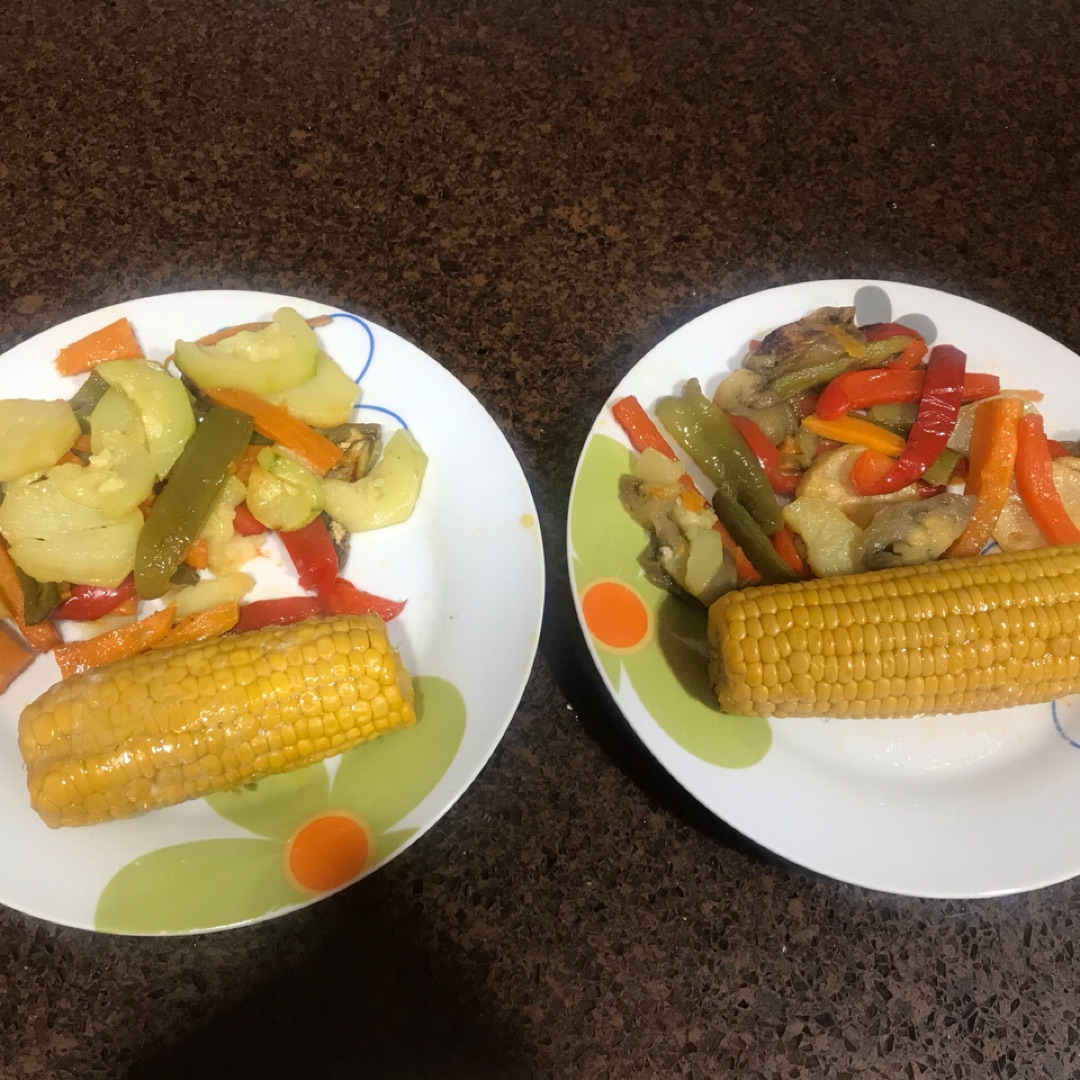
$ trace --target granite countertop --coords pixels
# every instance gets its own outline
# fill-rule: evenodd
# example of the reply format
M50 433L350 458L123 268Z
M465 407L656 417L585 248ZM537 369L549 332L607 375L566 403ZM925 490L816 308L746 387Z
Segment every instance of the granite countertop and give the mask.
M549 594L537 663L513 724L481 776L434 829L380 872L324 902L263 925L204 936L142 940L63 929L0 907L0 1076L6 1078L177 1077L737 1077L741 1080L1073 1078L1080 1041L1074 946L1080 900L1073 882L1005 898L965 902L903 899L818 878L758 850L702 810L649 758L614 710L591 668L572 612L563 543L570 478L585 435L612 386L657 340L715 304L773 285L823 277L879 277L927 285L993 305L1080 349L1080 202L1077 173L1080 32L1073 7L1057 0L911 3L616 2L301 0L291 3L58 2L8 6L0 33L0 349L86 310L135 296L193 288L250 288L305 295L364 314L421 346L470 387L500 424L534 488L547 552Z

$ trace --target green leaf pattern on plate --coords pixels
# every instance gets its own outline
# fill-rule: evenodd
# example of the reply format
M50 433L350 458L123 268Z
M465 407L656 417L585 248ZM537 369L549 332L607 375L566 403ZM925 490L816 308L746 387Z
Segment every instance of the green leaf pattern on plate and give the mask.
M338 812L354 815L365 822L374 841L363 874L368 872L416 835L415 828L388 830L423 801L449 768L461 744L466 727L466 703L457 688L445 679L429 676L415 678L418 723L412 727L341 754L332 786L325 762L207 798L206 803L222 816L258 838L210 839L169 846L143 855L123 867L107 884L98 901L94 922L97 930L136 934L181 933L242 923L311 898L289 880L285 869L289 842L303 824L317 815Z
M586 445L570 510L570 534L573 551L573 578L579 597L596 581L614 579L630 587L650 612L653 635L636 651L611 650L593 634L596 651L613 688L619 693L623 672L646 710L661 728L684 749L710 764L730 768L748 768L763 759L772 742L771 724L767 719L724 714L716 703L707 676L706 612L675 598L646 579L637 560L647 541L644 532L624 511L618 499L618 477L629 469L634 457L627 447L607 436L595 433Z

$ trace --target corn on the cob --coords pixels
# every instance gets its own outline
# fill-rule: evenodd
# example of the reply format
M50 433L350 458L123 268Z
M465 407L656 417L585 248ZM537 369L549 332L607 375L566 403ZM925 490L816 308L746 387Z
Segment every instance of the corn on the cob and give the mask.
M891 717L976 711L1048 701L1080 691L1080 545L976 557L793 584L752 588L724 595L709 610L710 675L720 703L730 713L768 716Z
M32 806L50 827L81 825L130 816L255 781L271 774L299 768L415 722L412 683L377 616L338 616L157 650L81 674L56 685L22 711L18 738L26 765Z

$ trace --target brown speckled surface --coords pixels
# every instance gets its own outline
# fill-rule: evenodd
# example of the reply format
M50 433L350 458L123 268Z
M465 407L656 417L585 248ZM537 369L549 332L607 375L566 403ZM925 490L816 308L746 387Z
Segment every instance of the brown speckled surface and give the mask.
M1080 1010L1074 951L1080 896L1072 882L1015 898L965 903L897 899L810 877L749 847L683 797L634 743L590 673L569 605L562 539L570 477L583 436L611 386L649 346L697 312L764 286L817 277L884 276L959 292L1007 311L1080 349L1080 204L1077 175L1080 20L1068 2L667 2L521 3L517 0L233 3L8 3L0 27L0 349L79 312L126 297L194 287L252 287L299 293L362 312L416 342L471 386L501 424L534 485L548 548L550 599L537 668L507 737L475 785L433 831L380 873L322 904L262 926L198 938L132 941L67 930L0 908L0 1078L328 1077L537 1078L737 1077L741 1080L1070 1078L1079 1074Z

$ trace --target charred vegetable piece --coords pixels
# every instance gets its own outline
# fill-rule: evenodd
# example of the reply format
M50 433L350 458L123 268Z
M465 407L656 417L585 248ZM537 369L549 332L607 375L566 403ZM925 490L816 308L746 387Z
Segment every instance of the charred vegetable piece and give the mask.
M321 432L325 437L343 450L342 460L327 472L328 477L350 481L361 479L369 472L377 459L381 448L381 427L377 424L345 423Z
M229 470L246 448L252 429L250 416L222 407L214 407L197 428L173 467L165 485L157 497L140 534L136 551L135 579L138 596L150 600L162 595L206 521Z
M771 379L788 371L810 367L844 357L859 358L865 353L865 340L855 323L855 307L832 308L826 307L817 309L801 319L778 327L769 333L746 359L744 366Z
M759 397L766 386L763 376L746 368L739 368L732 372L721 381L713 397L713 403L728 414L744 416L754 421L775 445L796 432L798 423L792 402L784 401L769 405L759 405Z
M620 499L625 509L649 534L653 542L640 561L649 580L671 592L691 595L706 606L727 590L736 587L737 579L734 558L724 547L722 537L713 528L715 518L709 509L696 513L686 509L680 498L683 489L676 476L672 482L660 483L630 474L620 478Z
M977 501L974 496L944 493L932 498L884 508L878 512L863 538L862 562L866 569L877 570L889 567L919 565L937 560L961 534L971 520Z
M110 385L95 371L91 371L88 377L69 402L72 409L83 433L90 433L90 417L100 400L110 389Z

